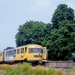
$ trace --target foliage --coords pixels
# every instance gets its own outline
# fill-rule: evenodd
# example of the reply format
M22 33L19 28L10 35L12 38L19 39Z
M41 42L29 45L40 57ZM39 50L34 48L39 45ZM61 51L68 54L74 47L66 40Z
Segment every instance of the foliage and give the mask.
M0 66L0 70L6 70L7 71L12 70L13 67L11 66L8 67L8 65L6 66Z
M36 75L46 75L46 70L41 67L42 66L37 66L35 70L34 68L35 72L33 73Z
M47 67L37 66L33 68L29 63L25 63L21 64L17 64L19 65L13 67L12 70L7 71L6 69L5 72L6 70L5 74L3 75L74 75L75 73L75 69L74 66L71 70L70 72L70 70L66 71L63 72L63 71L59 69L55 69L50 67ZM26 69L27 67L27 71ZM8 65L8 67L9 67L9 66ZM26 67L25 68L25 66L26 66ZM23 68L23 69L22 70L22 68ZM25 70L24 71L24 69L25 69Z
M17 32L15 39L16 37L16 42L17 46L25 45L26 44L34 43L41 44L41 43L43 39L42 36L43 38L43 31L45 26L46 25L42 22L35 21L37 22L29 21L31 22L27 22L24 24L19 26L18 33Z
M71 54L75 49L75 43L74 39L75 33L75 24L74 23L70 23L70 22L66 20L59 23L60 26L59 29L53 29L51 33L51 43L49 47L50 51L49 52L50 55L54 57L50 57L50 59L57 60L68 60L73 58L71 58Z
M53 28L59 28L59 24L57 24L61 21L65 20L74 21L74 10L71 8L67 6L69 5L63 4L59 4L57 8L54 13L52 18Z
M4 75L31 75L31 65L28 63L22 63L24 64L19 64L10 71L6 71L8 72Z
M56 71L52 68L50 66L46 73L46 75L55 75L56 73Z

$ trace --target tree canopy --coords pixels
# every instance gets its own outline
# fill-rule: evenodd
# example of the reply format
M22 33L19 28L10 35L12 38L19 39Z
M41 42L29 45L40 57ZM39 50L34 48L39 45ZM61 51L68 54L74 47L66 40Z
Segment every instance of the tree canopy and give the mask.
M16 42L17 46L19 46L32 43L36 43L41 45L42 42L44 38L43 36L43 32L46 25L44 24L46 23L35 21L36 22L32 21L29 21L28 23L28 21L24 24L19 26L18 30L18 34L17 32L15 39L16 37Z
M68 7L69 6L65 4L61 4L57 6L57 8L54 13L52 19L53 28L58 28L59 26L58 25L60 24L57 24L61 21L65 20L74 21L74 10L72 8Z
M71 58L71 54L75 49L75 43L74 39L75 33L75 23L70 23L70 22L66 20L59 23L60 26L59 29L54 29L51 31L51 35L50 39L51 37L51 42L49 43L51 43L49 47L50 51L49 50L49 55L52 55L53 57L50 56L50 59L57 60L55 59L60 60L62 59L63 60L73 59ZM54 54L51 53L52 51L53 53Z

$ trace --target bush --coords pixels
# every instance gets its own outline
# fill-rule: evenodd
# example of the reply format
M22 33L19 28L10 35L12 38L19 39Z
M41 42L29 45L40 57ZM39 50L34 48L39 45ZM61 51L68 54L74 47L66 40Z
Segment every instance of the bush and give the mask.
M46 70L41 67L42 66L37 66L34 71L35 71L34 74L37 75L46 75Z
M53 68L49 67L49 68L46 73L46 75L54 75L55 71Z
M4 75L32 75L29 73L31 73L30 69L31 69L31 65L28 63L22 63L24 64L19 64L15 67L9 72L8 72ZM29 71L30 71L30 72L29 72Z

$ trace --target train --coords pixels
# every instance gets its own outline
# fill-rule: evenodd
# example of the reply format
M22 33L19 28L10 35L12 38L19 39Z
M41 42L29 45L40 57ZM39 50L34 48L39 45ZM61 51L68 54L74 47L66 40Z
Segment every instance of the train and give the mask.
M48 53L47 52L47 48L45 47L40 46L42 45L34 44L26 44L28 45L24 45L19 47L13 48L15 47L9 47L5 49L1 52L0 53L0 63L10 63L23 62L37 63L43 63L47 62Z

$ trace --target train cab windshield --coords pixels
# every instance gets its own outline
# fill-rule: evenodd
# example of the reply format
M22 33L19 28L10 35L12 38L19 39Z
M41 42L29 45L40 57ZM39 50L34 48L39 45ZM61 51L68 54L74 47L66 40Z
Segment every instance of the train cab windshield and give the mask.
M43 53L43 49L39 48L29 48L29 53Z
M6 51L6 57L10 57L15 55L15 49L10 50Z

